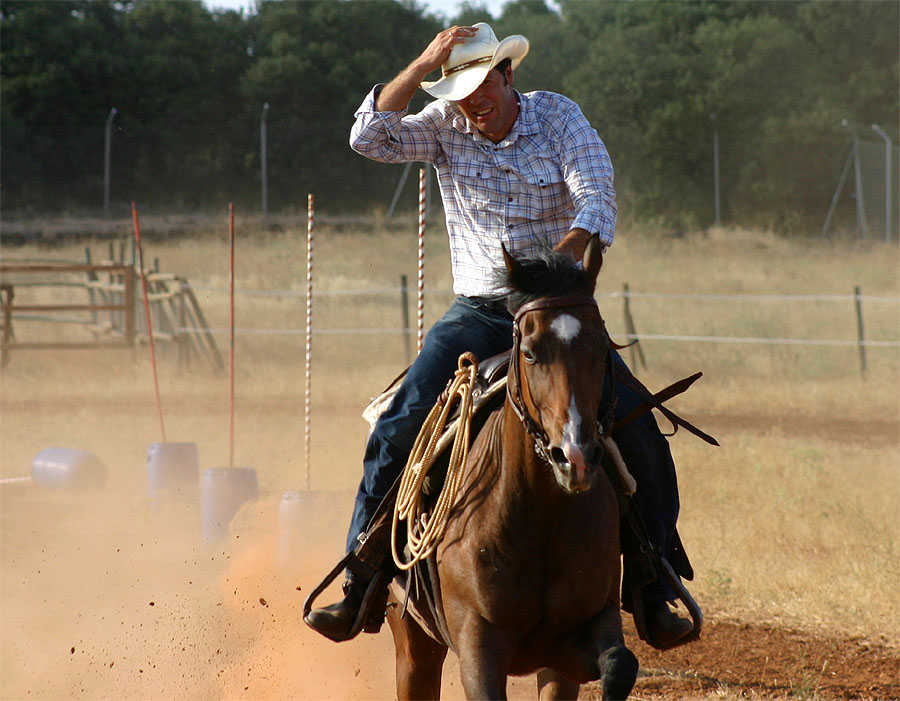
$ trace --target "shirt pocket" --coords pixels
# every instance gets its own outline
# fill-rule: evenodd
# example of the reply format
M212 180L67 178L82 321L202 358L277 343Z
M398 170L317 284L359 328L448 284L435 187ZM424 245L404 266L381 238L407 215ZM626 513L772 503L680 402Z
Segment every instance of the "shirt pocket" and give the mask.
M547 168L534 170L523 174L518 201L519 208L523 217L530 220L542 219L551 213L555 213L566 200L565 182L562 174L559 170Z
M451 165L452 178L456 192L463 209L469 209L470 207L485 208L492 202L490 182L491 174L489 165L476 162L462 162Z

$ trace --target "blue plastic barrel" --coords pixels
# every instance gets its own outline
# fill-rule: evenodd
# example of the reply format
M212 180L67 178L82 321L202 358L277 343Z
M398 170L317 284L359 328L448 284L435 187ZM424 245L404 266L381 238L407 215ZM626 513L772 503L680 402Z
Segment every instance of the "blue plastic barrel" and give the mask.
M203 472L201 491L202 533L205 540L218 540L227 536L229 524L245 502L258 497L258 483L255 469L237 466L236 468L209 468Z
M54 489L73 489L96 488L104 485L107 477L106 467L98 457L88 451L59 447L51 447L41 451L32 461L32 478L35 484Z
M163 501L186 502L196 502L199 494L199 474L198 451L196 443L190 442L150 443L147 455L147 475L148 495L153 506L159 506Z

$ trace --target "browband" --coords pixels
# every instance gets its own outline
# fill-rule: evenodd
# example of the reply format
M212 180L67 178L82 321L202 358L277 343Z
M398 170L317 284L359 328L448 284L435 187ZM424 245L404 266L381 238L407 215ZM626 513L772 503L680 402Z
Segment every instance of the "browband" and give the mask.
M519 307L516 311L513 319L518 322L520 318L529 312L541 309L548 309L565 307L584 306L589 306L598 307L596 300L591 296L577 293L558 297L551 297L539 298L526 303Z

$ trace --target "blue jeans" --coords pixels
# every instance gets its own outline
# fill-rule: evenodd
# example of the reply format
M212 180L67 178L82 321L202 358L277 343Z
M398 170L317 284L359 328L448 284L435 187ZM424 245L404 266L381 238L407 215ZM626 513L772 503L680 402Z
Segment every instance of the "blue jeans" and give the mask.
M357 495L347 541L347 552L356 548L358 535L364 531L383 498L405 466L421 425L457 368L459 355L470 350L481 361L509 349L512 344L512 318L505 310L472 298L458 297L426 336L422 350L410 368L391 404L376 423L368 440L363 464L364 472ZM667 441L660 431L652 414L648 413L640 419L614 432L613 436L629 469L639 486L636 498L650 537L664 556L669 557L679 506L675 469ZM616 383L615 420L623 418L641 403L642 397L621 383ZM620 356L613 350L613 362L626 367Z
M671 561L676 526L680 505L675 467L667 439L661 432L652 413L648 412L639 419L628 425L614 430L612 435L630 472L637 482L638 488L634 496L651 542L657 546L661 555ZM642 402L643 398L636 392L621 382L615 382L616 404L614 410L614 421L624 418ZM662 582L655 582L647 587L650 593L661 594L667 601L676 598L671 586ZM613 349L613 361L626 373L630 372L619 354ZM627 570L629 562L627 552L624 562Z

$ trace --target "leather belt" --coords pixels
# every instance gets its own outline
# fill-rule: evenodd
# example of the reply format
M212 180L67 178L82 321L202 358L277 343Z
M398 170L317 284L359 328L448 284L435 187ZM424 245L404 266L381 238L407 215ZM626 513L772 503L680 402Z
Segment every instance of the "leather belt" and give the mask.
M506 297L493 298L489 297L469 296L465 298L474 304L488 308L491 311L497 313L509 314Z

